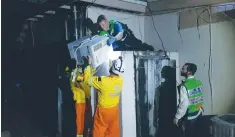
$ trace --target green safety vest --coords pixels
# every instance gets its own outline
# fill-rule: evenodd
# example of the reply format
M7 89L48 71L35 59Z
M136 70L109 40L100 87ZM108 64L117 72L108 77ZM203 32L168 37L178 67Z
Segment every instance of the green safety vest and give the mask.
M100 31L99 35L102 36L109 36L109 33L106 31Z
M187 116L190 117L196 116L202 107L204 103L204 101L202 89L202 83L198 80L197 80L194 78L189 78L191 79L186 79L184 85L186 87L189 101L189 104L187 112Z
M114 36L117 35L113 33L115 33L114 30L114 25L116 21L112 20L110 20L109 23L110 24L108 32L110 35Z
M114 32L114 26L116 22L115 20L110 20L109 23L110 24L109 29L108 31L103 31L105 30L101 31L100 31L99 35L102 36L106 36L111 35L112 36L116 36L117 34L118 33ZM124 31L126 30L126 26L124 24L119 22L121 24Z

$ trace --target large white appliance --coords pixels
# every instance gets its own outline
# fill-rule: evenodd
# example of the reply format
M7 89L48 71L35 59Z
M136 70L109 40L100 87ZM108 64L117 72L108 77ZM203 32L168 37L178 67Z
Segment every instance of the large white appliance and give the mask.
M121 54L121 52L114 52L112 46L107 46L106 43L108 37L102 36L96 36L98 35L91 37L90 36L86 36L79 39L68 44L68 47L70 55L71 58L76 60L77 62L77 64L82 64L84 63L82 59L83 56L90 56L92 59L92 67L96 68L96 70L93 75L96 76L107 76L109 75L109 71L110 63L111 61L118 58ZM96 103L96 89L92 88L91 89L91 98L92 114L94 115Z
M92 37L88 36L86 36L82 38L72 42L68 44L69 54L70 52L70 57L76 59L78 65L79 64L83 64L82 56L90 56L92 59L92 66L96 68L98 66L107 61L108 61L109 55L113 50L112 46L107 46L106 43L108 37L102 36L98 36L96 35Z

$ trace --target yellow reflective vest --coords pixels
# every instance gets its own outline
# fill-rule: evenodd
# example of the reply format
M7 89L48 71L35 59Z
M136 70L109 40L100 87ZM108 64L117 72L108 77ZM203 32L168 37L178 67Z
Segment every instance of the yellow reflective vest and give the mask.
M122 76L114 75L112 74L108 76L103 76L99 77L97 76L93 76L93 71L91 70L94 70L90 65L86 67L84 71L84 82L91 86L95 88L99 91L98 94L98 106L104 107L105 108L109 108L117 106L119 103L121 93L123 84L123 80Z
M78 76L76 71L78 70L76 69L75 68L72 72L70 80L70 83L71 89L73 93L73 98L76 102L77 103L85 103L85 94L84 89L83 91L80 85L76 80ZM74 78L75 76L75 80Z

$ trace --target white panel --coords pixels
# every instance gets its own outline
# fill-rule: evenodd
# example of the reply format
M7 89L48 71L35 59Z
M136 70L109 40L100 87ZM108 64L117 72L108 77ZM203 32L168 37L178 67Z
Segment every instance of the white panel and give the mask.
M123 76L124 80L122 95L121 104L122 111L121 109L122 127L122 137L136 137L136 114L135 99L136 95L135 94L135 87L134 68L134 61L133 52L125 52L124 55L125 71Z

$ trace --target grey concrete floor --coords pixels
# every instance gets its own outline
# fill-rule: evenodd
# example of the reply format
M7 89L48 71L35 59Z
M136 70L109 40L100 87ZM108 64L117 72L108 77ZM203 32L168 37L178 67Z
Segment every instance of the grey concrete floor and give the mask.
M6 102L5 101L3 105L2 103L2 135L8 137L10 133L10 137L44 137L41 132L42 130L36 123L36 122L31 113L18 105L13 105Z

